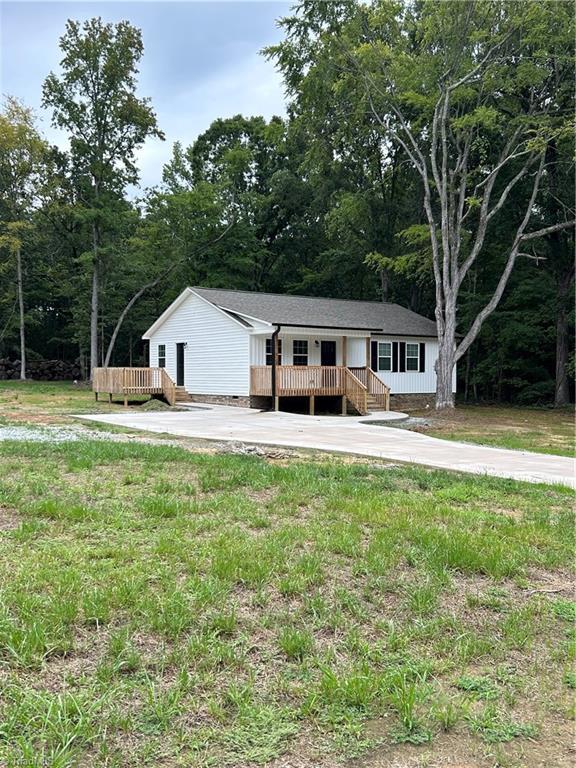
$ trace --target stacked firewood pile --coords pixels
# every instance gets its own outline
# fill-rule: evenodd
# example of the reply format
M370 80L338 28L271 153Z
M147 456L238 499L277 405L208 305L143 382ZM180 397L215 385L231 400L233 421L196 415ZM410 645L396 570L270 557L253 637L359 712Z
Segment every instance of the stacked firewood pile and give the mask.
M81 377L81 372L78 364L57 360L42 360L38 361L29 361L26 366L26 377L30 379L49 381L64 380L79 380ZM0 359L0 380L15 379L20 379L20 360L16 360Z

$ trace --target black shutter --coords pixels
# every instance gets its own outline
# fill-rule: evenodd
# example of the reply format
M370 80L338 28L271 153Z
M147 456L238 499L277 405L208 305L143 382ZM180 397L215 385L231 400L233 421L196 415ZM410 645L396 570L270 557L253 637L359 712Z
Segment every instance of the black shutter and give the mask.
M398 372L398 342L392 342L392 372Z
M425 343L421 342L419 345L419 372L425 372Z
M399 372L405 372L406 348L405 342L399 342Z
M373 371L378 371L378 352L377 341L371 341L371 355L370 366Z

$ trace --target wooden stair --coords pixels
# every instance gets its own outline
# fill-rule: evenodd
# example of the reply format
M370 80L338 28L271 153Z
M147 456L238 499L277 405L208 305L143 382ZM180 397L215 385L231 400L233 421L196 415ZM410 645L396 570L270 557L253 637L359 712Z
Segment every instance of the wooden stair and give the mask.
M373 394L367 393L366 402L368 412L383 411L387 410L386 406L382 403L381 399L376 398Z
M192 396L187 392L183 386L176 386L175 391L175 396L176 402L192 402Z

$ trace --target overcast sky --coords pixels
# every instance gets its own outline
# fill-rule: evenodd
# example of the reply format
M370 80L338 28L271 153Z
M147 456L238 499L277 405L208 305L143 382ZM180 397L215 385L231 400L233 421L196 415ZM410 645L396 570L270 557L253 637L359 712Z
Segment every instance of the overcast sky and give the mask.
M161 181L162 166L170 158L173 141L180 140L187 146L217 118L238 114L271 116L285 113L282 82L274 67L259 54L262 47L282 38L275 21L289 11L290 2L216 2L142 2L34 2L1 0L0 5L0 86L2 93L16 96L37 111L41 129L51 142L66 146L65 138L50 126L50 115L40 107L42 82L50 70L57 72L61 58L58 43L68 17L79 21L98 15L108 22L127 20L142 30L145 51L140 69L139 94L150 97L167 141L149 140L139 154L142 186L148 186Z

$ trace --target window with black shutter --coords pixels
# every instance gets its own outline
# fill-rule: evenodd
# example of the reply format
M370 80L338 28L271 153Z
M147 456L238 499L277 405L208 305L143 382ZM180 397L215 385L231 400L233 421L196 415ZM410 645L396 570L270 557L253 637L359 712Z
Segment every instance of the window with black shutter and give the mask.
M392 371L392 346L391 342L378 342L378 371Z

